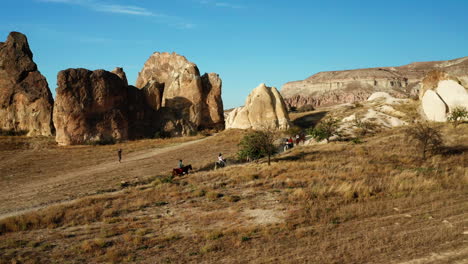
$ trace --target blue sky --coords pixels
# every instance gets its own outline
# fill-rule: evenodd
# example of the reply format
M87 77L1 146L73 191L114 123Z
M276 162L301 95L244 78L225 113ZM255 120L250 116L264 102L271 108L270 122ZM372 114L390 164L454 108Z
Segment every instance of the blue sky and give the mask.
M149 56L156 51L178 52L197 64L201 72L218 72L223 80L223 98L225 109L242 105L250 91L262 82L280 89L285 82L304 79L313 74L322 71L384 66L396 66L418 61L444 60L468 56L468 0L425 1L419 0L370 1L334 0L323 1L275 0L51 0L4 0L0 12L0 41L4 41L10 31L19 31L27 34L38 68L46 77L51 89L55 94L57 72L66 68L111 69L117 66L123 67L131 84L135 82L138 73Z

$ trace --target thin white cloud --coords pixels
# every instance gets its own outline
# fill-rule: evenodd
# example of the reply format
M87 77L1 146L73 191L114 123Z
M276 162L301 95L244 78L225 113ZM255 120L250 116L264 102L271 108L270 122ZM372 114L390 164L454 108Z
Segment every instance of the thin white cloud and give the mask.
M144 16L155 16L157 15L150 11L145 8L134 6L116 5L98 4L94 4L92 7L94 10L103 12L114 13L127 14L131 15Z
M94 10L94 11L110 13L124 14L140 16L158 16L158 15L147 9L143 7L126 5L106 4L101 3L94 0L37 0L41 2L54 3L62 3L67 4L78 5Z
M222 7L226 8L239 9L244 8L244 6L239 5L227 2L211 0L199 0L199 2L200 4L216 6L217 7Z
M132 5L107 4L94 0L36 0L36 1L48 3L60 3L65 4L76 5L84 7L97 12L101 12L119 14L138 16L153 17L157 18L156 22L163 23L183 29L190 29L195 27L195 25L191 23L187 23L184 19L176 16L172 16L160 13L156 13L146 8L138 6Z

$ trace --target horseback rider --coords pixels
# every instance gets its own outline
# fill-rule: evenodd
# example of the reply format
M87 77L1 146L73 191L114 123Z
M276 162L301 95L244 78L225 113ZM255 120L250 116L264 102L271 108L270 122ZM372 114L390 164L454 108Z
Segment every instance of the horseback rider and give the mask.
M179 160L178 167L180 169L182 169L184 166L182 160Z
M217 161L219 165L223 166L223 168L226 164L226 160L223 158L222 153L219 153L218 157L218 161Z

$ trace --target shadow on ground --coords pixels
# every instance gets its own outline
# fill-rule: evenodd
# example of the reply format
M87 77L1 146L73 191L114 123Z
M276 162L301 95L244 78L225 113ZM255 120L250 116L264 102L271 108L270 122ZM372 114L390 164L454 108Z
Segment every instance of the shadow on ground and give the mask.
M305 115L293 121L293 123L294 125L304 129L308 128L315 127L320 120L329 112L326 111L319 111L321 112L316 112Z

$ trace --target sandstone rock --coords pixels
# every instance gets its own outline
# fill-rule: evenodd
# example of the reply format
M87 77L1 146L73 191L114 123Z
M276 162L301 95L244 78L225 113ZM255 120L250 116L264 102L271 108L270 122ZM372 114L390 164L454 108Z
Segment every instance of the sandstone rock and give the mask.
M466 88L461 85L463 81L456 77L445 72L439 71L432 71L423 79L420 93L420 97L422 97L422 101L421 106L424 114L427 119L433 121L443 122L447 120L447 114L451 112L456 107L464 107L468 110L468 92Z
M290 124L289 118L284 100L275 87L268 87L263 84L261 84L250 93L246 100L245 106L237 108L230 112L226 121L226 128L251 129L261 130L262 129L279 129L283 130L289 128Z
M60 145L81 144L89 142L97 141L123 140L128 138L127 94L128 90L126 83L117 75L103 70L90 71L85 69L70 69L59 72L57 82L56 98L53 117L56 130L56 140Z
M204 128L215 128L221 130L225 128L224 115L223 104L222 100L221 95L222 82L218 74L214 73L205 73L202 77L202 83L204 99L202 110L202 122L201 126Z
M422 99L422 108L427 118L428 119L432 121L444 122L446 121L446 117L447 109L446 105L442 100L437 94L437 93L432 90L427 90L424 95Z
M387 104L394 104L401 103L406 101L406 99L401 99L395 98L389 94L385 92L375 92L377 93L373 93L367 100L367 101L382 100Z
M464 107L468 110L468 93L466 89L457 82L453 80L443 80L438 83L438 87L436 88L436 92L440 97L446 104L450 110L458 106Z
M137 79L136 86L142 90L151 82L160 84L161 89L157 90L161 93L161 115L164 131L176 135L184 135L189 134L197 130L207 128L222 128L224 121L224 117L222 113L221 88L221 81L216 74L207 74L201 77L197 66L193 63L189 62L186 58L175 53L156 53L152 54L145 64ZM147 96L152 97L151 92L148 90Z
M442 70L457 77L463 85L468 84L468 57L461 58L449 61L433 62L418 62L399 67L389 67L327 72L322 72L314 75L305 80L286 83L282 88L281 91L286 103L291 106L298 107L309 104L317 107L356 102L366 100L373 92L386 92L392 96L398 98L404 98L413 97L417 95L420 88L420 82L428 73L434 70Z
M8 37L6 42L0 44L0 129L16 131L27 131L27 135L32 136L40 135L49 136L53 134L52 113L53 99L46 80L39 72L36 65L33 61L33 55L30 49L26 36L17 32L12 32Z
M111 72L115 74L124 81L125 85L128 85L128 83L126 75L123 69L124 68L118 67L117 67L112 71Z

